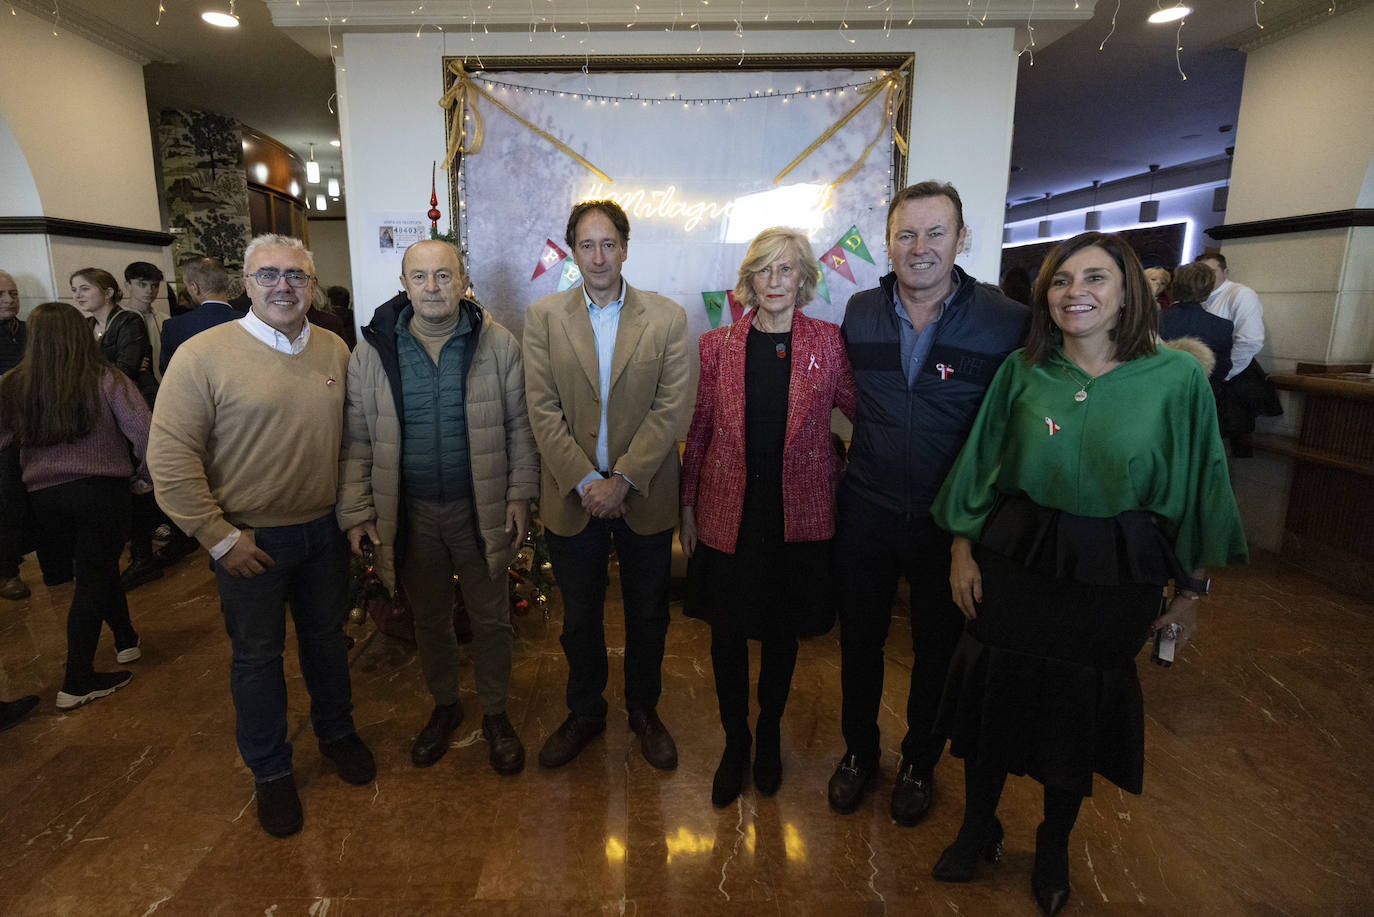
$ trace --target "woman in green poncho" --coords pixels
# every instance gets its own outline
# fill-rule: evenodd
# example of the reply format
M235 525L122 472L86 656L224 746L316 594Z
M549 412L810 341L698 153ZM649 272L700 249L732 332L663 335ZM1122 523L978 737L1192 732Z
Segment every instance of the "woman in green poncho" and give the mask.
M1062 243L1047 256L1034 290L1032 323L1025 348L1005 361L986 396L972 432L933 507L936 523L954 534L950 587L969 624L951 666L938 725L951 738L951 753L965 759L966 811L958 836L935 865L933 875L942 881L969 881L979 858L998 859L1003 832L995 813L1007 773L1028 774L1044 785L1044 820L1037 830L1032 890L1047 915L1060 910L1069 895L1068 838L1083 797L1091 794L1094 771L1133 794L1142 791L1144 712L1134 659L1150 630L1166 630L1180 651L1196 630L1198 600L1207 590L1204 567L1243 561L1247 550L1229 480L1208 379L1194 356L1158 344L1156 306L1138 259L1121 237L1086 232ZM1161 610L1161 590L1172 579L1175 597Z

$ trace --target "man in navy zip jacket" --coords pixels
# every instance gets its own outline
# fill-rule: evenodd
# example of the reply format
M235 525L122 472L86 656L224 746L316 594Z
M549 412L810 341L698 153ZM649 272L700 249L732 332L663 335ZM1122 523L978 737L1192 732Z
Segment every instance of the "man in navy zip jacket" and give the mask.
M892 199L887 222L887 246L894 271L880 279L880 287L855 294L847 305L842 331L859 391L848 468L839 489L834 550L842 596L840 611L842 662L842 729L847 749L829 782L829 806L843 814L857 810L881 758L877 720L883 689L883 654L898 578L905 575L911 588L910 616L914 652L901 761L891 800L891 816L902 825L915 825L930 807L933 769L944 748L944 738L932 733L947 667L964 622L948 588L950 536L933 525L929 507L966 438L989 383L1007 354L1022 344L1029 322L1029 309L970 277L953 262L967 238L958 191L948 184L927 181L903 189Z

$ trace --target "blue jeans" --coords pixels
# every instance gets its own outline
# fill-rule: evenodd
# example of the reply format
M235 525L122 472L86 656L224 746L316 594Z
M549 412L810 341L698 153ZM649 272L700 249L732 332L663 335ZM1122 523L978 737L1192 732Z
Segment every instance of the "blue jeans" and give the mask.
M628 713L654 711L661 691L661 666L669 618L668 593L671 565L671 530L645 535L634 532L623 519L608 520L591 517L583 530L572 537L546 532L546 539L565 612L561 641L570 670L566 696L569 711L582 720L604 720L608 709L603 694L609 676L604 632L604 611L610 543L613 536L618 560L626 630L625 663L625 698Z
M283 663L285 636L285 605L289 604L297 636L300 668L311 697L310 715L315 734L321 742L334 742L354 732L346 639L342 628L347 617L348 547L332 513L305 524L253 529L256 545L276 562L260 575L237 579L216 565L216 574L227 632L232 644L230 685L237 716L236 735L241 756L259 784L292 773L292 746L287 737L287 697Z

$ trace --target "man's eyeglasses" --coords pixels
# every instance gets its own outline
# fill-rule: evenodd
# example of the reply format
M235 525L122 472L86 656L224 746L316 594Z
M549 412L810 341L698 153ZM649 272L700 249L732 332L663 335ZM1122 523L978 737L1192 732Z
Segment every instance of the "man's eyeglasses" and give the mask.
M266 267L245 275L254 278L261 287L272 287L283 277L292 288L303 288L314 276L302 270L290 269L285 271L272 267Z

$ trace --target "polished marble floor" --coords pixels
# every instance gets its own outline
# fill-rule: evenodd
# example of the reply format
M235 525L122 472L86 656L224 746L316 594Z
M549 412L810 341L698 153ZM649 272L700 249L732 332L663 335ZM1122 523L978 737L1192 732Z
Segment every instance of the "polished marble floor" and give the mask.
M428 771L409 765L408 746L430 710L413 649L364 625L350 626L356 720L377 755L379 776L370 787L346 786L322 763L309 729L306 696L293 658L288 660L296 770L306 816L305 830L287 841L267 837L256 824L252 780L236 756L227 675L229 653L203 553L129 596L145 651L130 687L68 715L54 709L64 650L63 622L72 587L36 588L30 601L0 601L0 698L40 693L41 709L0 738L0 914L161 915L547 914L722 915L1036 914L1027 886L1040 798L1037 784L1013 777L1002 804L1008 855L969 886L946 886L929 879L929 867L956 830L962 807L959 762L941 761L933 813L914 830L894 825L886 810L911 656L909 632L896 608L883 713L885 768L874 793L853 816L836 816L825 805L825 783L838 755L838 646L834 635L804 643L784 724L784 785L776 798L758 798L750 791L725 811L710 807L708 787L721 750L705 626L674 613L664 667L663 718L677 736L681 763L676 773L655 772L639 755L624 724L619 658L612 657L611 720L605 735L561 771L542 771L533 763L538 747L565 714L557 601L519 620L510 711L529 751L530 765L519 777L500 778L488 768L469 668L464 664L466 720L448 756ZM1146 794L1133 798L1100 781L1073 834L1071 914L1316 915L1374 913L1374 606L1343 596L1266 556L1252 566L1219 574L1202 635L1171 670L1141 664L1148 713ZM114 667L108 633L99 650L103 666ZM31 585L39 578L31 558L24 570Z

